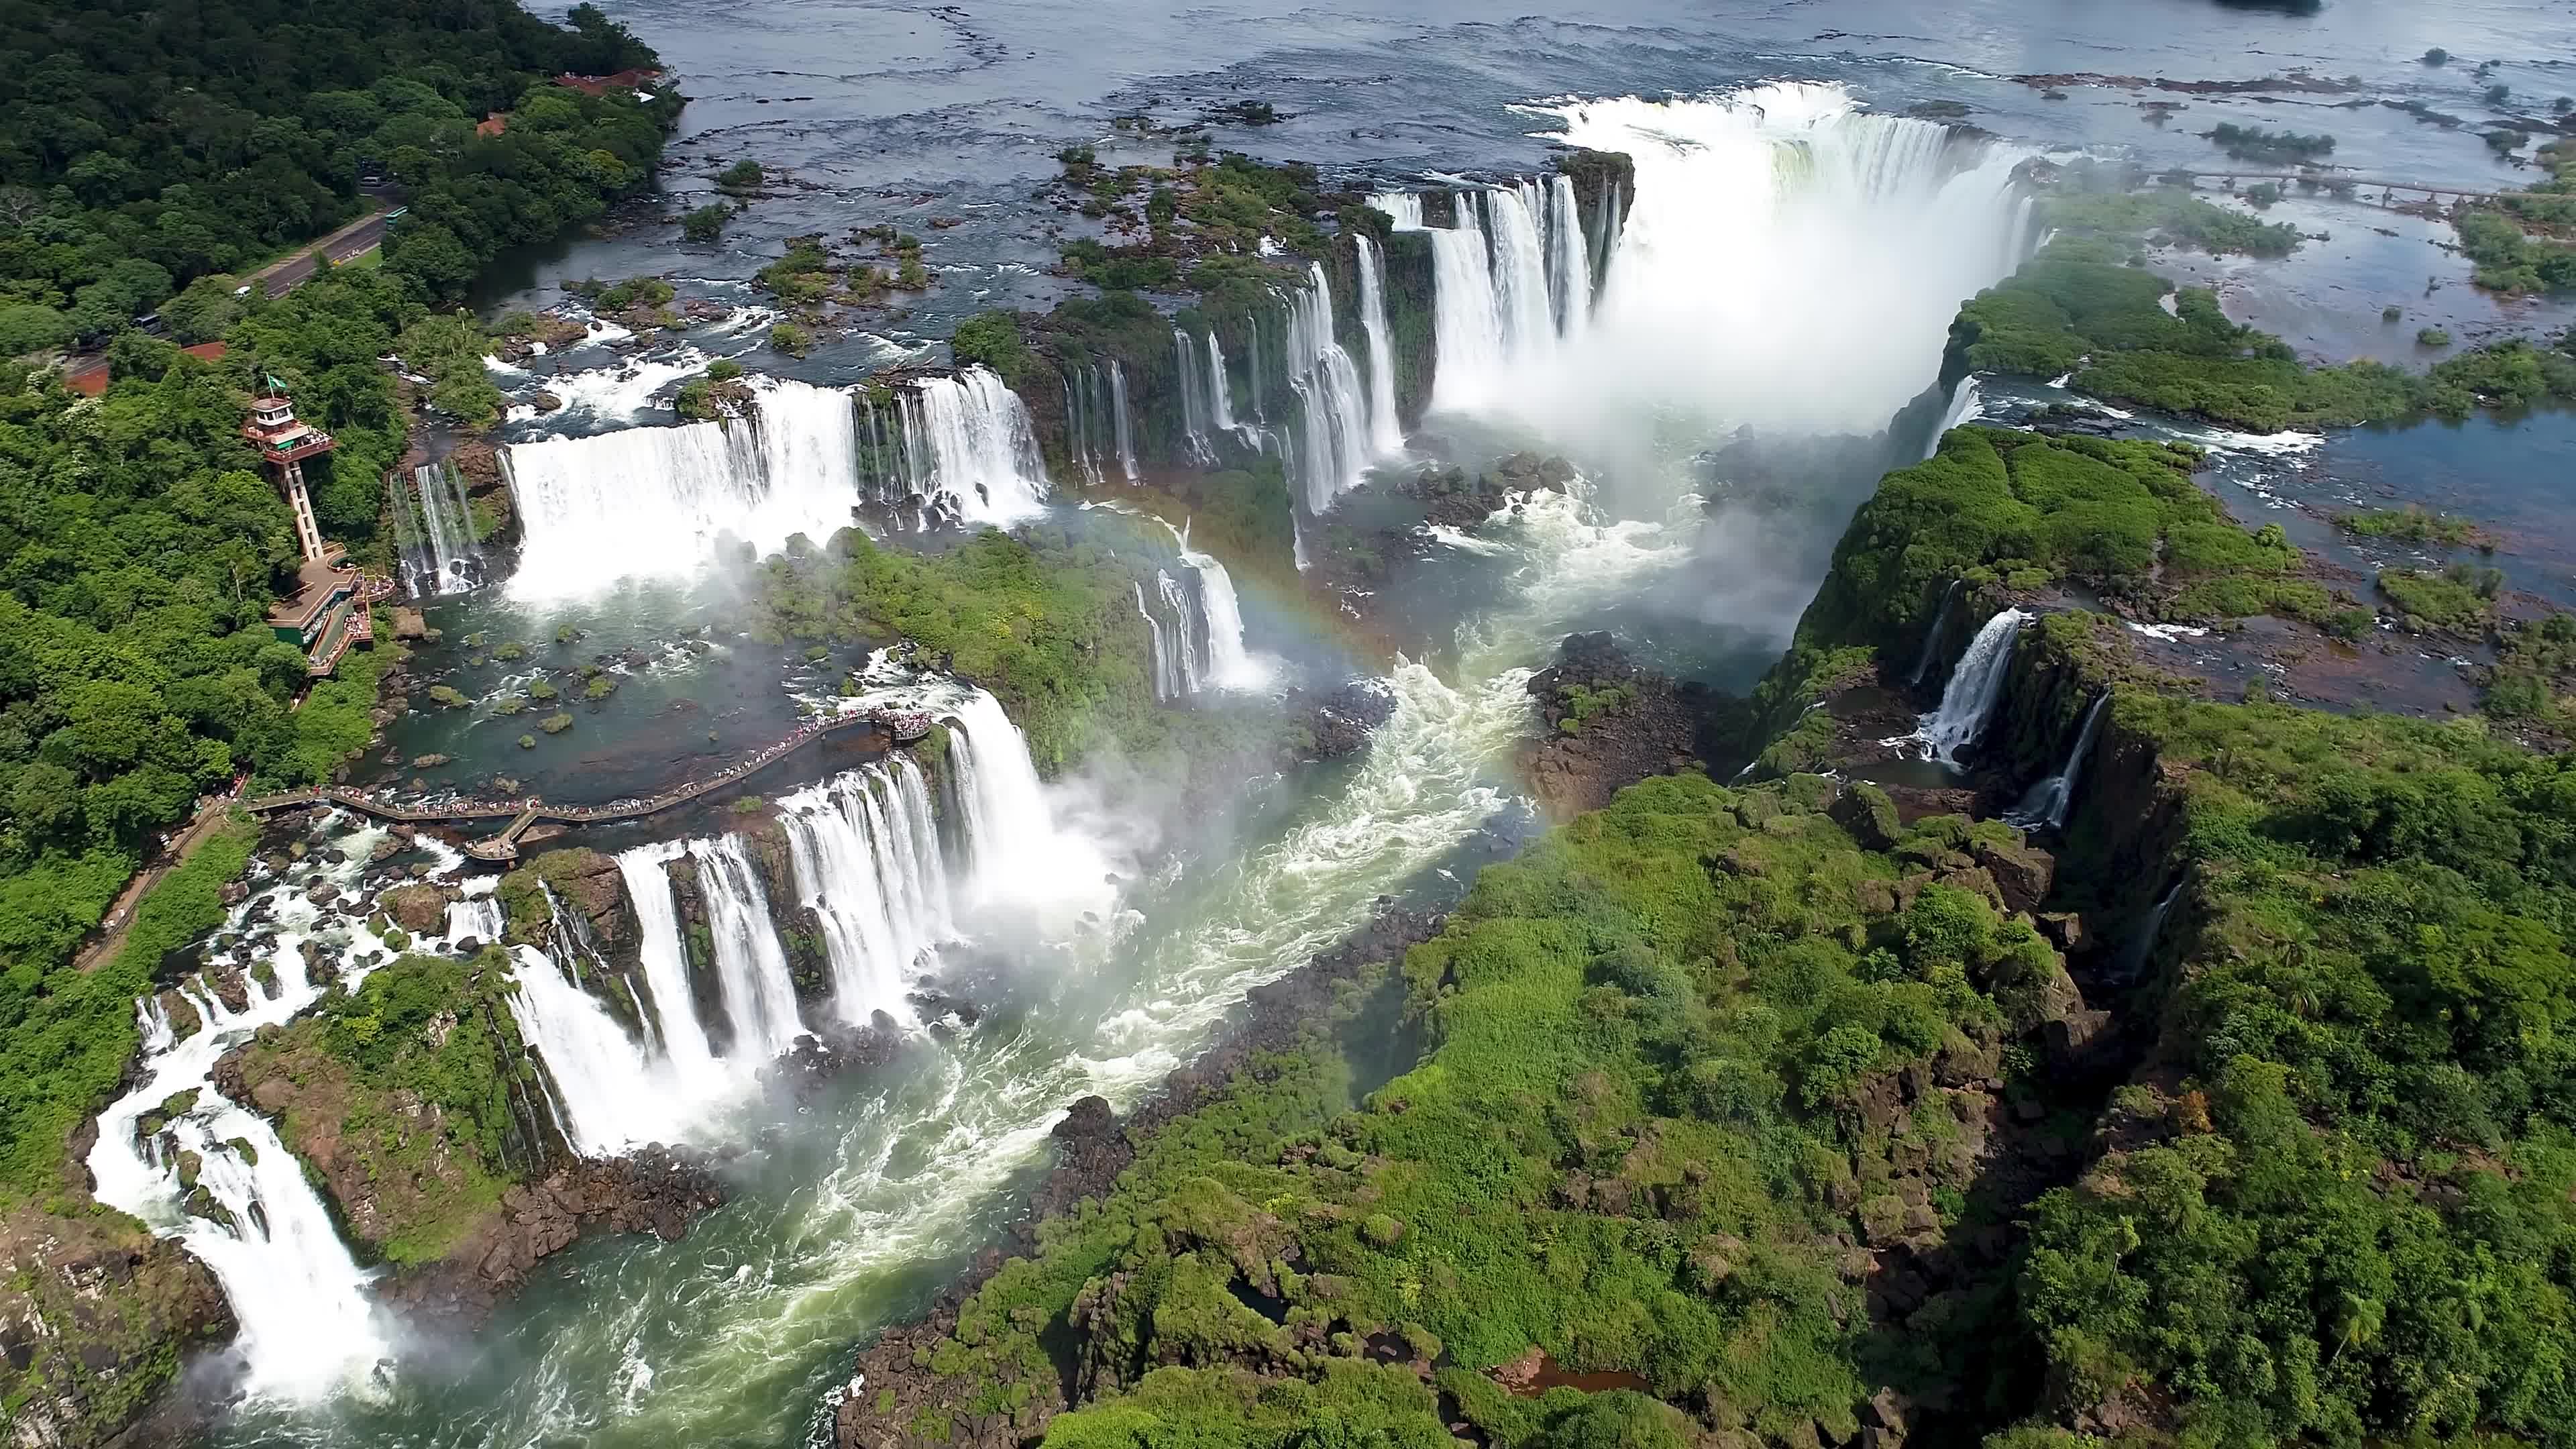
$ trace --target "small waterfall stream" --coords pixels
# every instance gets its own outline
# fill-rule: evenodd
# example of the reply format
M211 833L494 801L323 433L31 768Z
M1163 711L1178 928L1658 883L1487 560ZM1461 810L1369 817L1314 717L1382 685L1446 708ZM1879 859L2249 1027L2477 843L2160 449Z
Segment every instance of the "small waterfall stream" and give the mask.
M785 1053L805 1031L785 955L770 918L766 893L739 836L725 835L688 841L687 854L698 865L700 890L724 1007L734 1030L732 1056L763 1064Z
M1370 449L1378 457L1392 456L1403 448L1402 428L1394 389L1394 365L1386 310L1383 261L1375 239L1364 235L1357 237L1358 272L1364 334L1368 348Z
M1945 591L1942 601L1927 629L1918 651L1918 659L1908 679L1909 687L1919 687L1927 677L1954 606L1962 581L1954 578Z
M480 583L481 553L475 540L470 505L461 475L451 462L421 464L412 470L408 489L399 480L394 484L396 529L405 591L415 597L430 597L467 590Z
M1114 358L1107 364L1116 451L1124 478L1131 483L1139 479L1133 443L1130 408L1126 383L1121 363Z
M1302 473L1301 490L1308 513L1327 512L1336 496L1361 482L1372 456L1374 432L1363 387L1355 364L1335 336L1330 290L1320 263L1309 263L1307 286L1286 293L1288 385L1297 403L1300 423L1295 473Z
M2106 689L2087 710L2077 736L2066 759L2058 771L2032 785L2017 807L2006 815L2007 821L2026 830L2044 826L2053 830L2063 830L2085 764L2093 748L2102 715L2111 697Z
M664 866L685 852L682 842L661 842L624 851L617 856L621 877L639 925L639 958L663 1050L684 1090L694 1096L712 1095L726 1086L726 1070L718 1059L699 1016L689 977L674 893Z

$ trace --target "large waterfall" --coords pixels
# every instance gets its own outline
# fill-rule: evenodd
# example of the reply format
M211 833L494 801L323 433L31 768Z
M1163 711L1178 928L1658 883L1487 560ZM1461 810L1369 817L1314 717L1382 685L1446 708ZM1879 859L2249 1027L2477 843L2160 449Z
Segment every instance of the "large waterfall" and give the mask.
M1932 381L1957 302L2009 274L2028 248L2028 205L2012 176L2022 152L1920 119L1865 113L1842 87L1781 82L1714 99L1650 101L1633 97L1572 101L1539 109L1561 123L1563 143L1629 155L1635 166L1634 200L1608 259L1590 326L1547 363L1528 365L1498 404L1558 424L1599 415L1604 400L1619 398L1623 417L1665 406L1783 431L1871 433ZM1448 335L1442 330L1439 368L1446 383ZM1486 192L1489 215L1502 206L1502 192Z
M394 519L405 591L416 598L464 591L480 583L481 558L462 477L452 463L421 464L412 470L407 488L398 473L393 484Z
M964 817L964 845L970 868L966 899L979 904L1059 905L1080 911L1106 902L1109 894L1106 863L1091 842L1061 828L1036 771L1025 737L990 692L971 688L940 707L951 732L949 758L955 773L955 795Z
M911 1015L904 1004L907 977L939 942L953 938L948 882L926 781L913 761L898 755L883 763L851 771L780 800L803 904L817 911L833 972L835 1012L845 1021L863 1024L878 1010L903 1020Z
M99 1114L97 1139L86 1159L100 1202L138 1218L158 1235L176 1238L214 1273L241 1327L237 1343L253 1396L312 1401L364 1380L390 1352L389 1334L365 1291L370 1274L355 1264L311 1182L266 1119L223 1098L214 1087L215 1062L266 1027L283 1024L318 1000L322 990L306 970L301 948L311 940L337 957L351 986L390 954L370 937L349 937L344 923L327 934L307 892L317 879L352 885L382 832L368 830L317 850L309 861L236 908L207 953L208 969L238 969L245 1006L232 1011L202 973L177 989L199 1020L184 1036L152 996L137 1003L144 1044L133 1087ZM158 1134L143 1136L141 1124L183 1092L192 1098Z
M942 500L957 516L970 523L1006 526L1041 512L1050 489L1029 415L1023 402L991 370L975 365L952 377L922 377L899 395L905 475L913 493Z
M1582 204L1569 177L1456 191L1454 224L1430 230L1436 291L1434 407L1514 415L1575 441L1634 447L1639 413L1708 416L1785 432L1870 433L1932 381L1956 303L2009 274L2029 248L2029 205L2012 178L2021 153L1923 120L1865 113L1840 86L1776 83L1721 98L1649 101L1633 97L1572 101L1528 109L1561 125L1550 140L1629 156L1635 164L1635 202L1623 218L1613 191L1598 198L1601 238L1586 238L1578 222ZM1424 227L1421 197L1394 192L1374 199L1402 230Z
M543 1062L561 1111L563 1131L573 1149L586 1155L605 1156L680 1136L693 1104L672 1060L657 1056L613 1017L601 1000L574 982L553 958L533 946L515 947L511 1011L523 1038Z
M664 1056L685 1090L694 1095L711 1095L725 1087L726 1076L700 1018L689 977L673 890L665 866L685 852L681 843L667 842L630 849L617 856L621 877L639 924L639 958Z
M1978 631L1952 673L1937 709L1923 717L1915 739L1927 747L1933 760L1956 766L1960 752L1979 741L2007 676L2020 630L2030 616L2019 609L2005 609L1988 620Z
M623 577L689 578L711 562L719 538L733 536L767 552L800 532L819 542L852 523L851 507L859 501L854 413L847 393L784 380L765 381L752 419L629 429L589 437L516 444L501 452L523 526L523 553L510 591L523 598L547 599L594 594Z

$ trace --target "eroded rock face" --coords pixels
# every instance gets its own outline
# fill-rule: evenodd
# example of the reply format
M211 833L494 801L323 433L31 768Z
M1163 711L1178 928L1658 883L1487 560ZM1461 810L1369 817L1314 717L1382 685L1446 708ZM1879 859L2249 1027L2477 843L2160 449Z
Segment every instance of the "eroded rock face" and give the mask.
M613 1160L579 1162L556 1171L538 1183L516 1185L505 1191L499 1209L481 1221L438 1262L400 1275L382 1292L385 1299L426 1318L470 1326L479 1323L519 1288L539 1261L572 1245L585 1231L648 1232L668 1243L682 1238L694 1217L723 1203L723 1187L703 1160L657 1146Z
M118 1215L86 1212L55 1215L29 1203L0 1216L0 1400L6 1443L37 1449L68 1449L111 1442L144 1415L186 1351L230 1337L236 1325L217 1282L196 1258ZM126 1443L180 1442L194 1423L172 1422L169 1432L127 1437ZM75 1140L74 1155L86 1150L87 1141Z
M1568 635L1560 644L1556 663L1531 678L1528 687L1544 721L1545 734L1522 749L1523 772L1551 818L1562 819L1607 805L1618 790L1651 776L1693 768L1699 760L1703 730L1720 701L1703 688L1642 668L1606 633Z

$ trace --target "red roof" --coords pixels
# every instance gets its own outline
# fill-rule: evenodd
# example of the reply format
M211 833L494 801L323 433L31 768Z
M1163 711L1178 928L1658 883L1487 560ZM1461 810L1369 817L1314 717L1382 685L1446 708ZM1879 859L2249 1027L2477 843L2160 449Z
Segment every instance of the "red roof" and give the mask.
M506 131L507 119L506 115L497 111L488 114L486 118L476 126L476 134L480 137L489 137L501 135Z

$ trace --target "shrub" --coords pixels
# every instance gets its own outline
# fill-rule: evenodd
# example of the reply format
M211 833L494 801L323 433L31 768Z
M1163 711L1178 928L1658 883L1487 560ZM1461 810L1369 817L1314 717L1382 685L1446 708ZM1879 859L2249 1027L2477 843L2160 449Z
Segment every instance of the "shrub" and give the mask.
M694 243L711 243L719 238L726 224L734 213L734 208L724 202L717 202L688 211L682 216L681 223L684 237Z
M814 338L806 328L795 323L782 321L773 326L768 335L768 343L773 349L797 357L804 357L814 345Z

